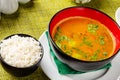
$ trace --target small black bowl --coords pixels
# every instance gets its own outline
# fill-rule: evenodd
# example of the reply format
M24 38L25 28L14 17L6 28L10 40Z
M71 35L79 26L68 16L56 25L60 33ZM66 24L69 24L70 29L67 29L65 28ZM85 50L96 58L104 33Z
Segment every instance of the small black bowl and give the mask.
M92 8L86 7L68 7L70 8L66 8L56 13L52 18L49 24L48 28L48 32L51 44L52 45L55 52L56 57L61 61L66 64L73 69L78 71L82 71L85 72L95 70L101 68L111 62L117 54L120 49L120 30L118 24L110 17L106 14L98 10ZM115 38L115 50L112 56L106 59L97 61L89 61L79 60L72 57L68 55L59 48L55 42L52 37L52 34L55 28L57 23L58 23L62 20L70 17L77 17L75 16L85 17L93 19L98 21L105 25L111 32Z
M21 67L23 68L19 67L15 67L9 64L4 61L1 55L0 56L1 63L4 69L9 73L14 76L18 77L22 77L32 74L39 66L39 65L44 53L43 47L39 41L35 38L29 35L25 34L15 34L11 35L5 38L4 40L5 40L15 35L17 35L21 37L30 37L34 39L38 42L39 42L39 46L40 46L42 50L41 53L43 54L40 55L41 57L38 62L37 62L33 65L26 67ZM1 48L0 47L0 49L1 49Z

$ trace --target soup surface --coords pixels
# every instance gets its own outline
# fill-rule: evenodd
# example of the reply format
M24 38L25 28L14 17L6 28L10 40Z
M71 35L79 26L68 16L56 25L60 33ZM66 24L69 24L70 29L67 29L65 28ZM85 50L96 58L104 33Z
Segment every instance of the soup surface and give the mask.
M109 57L113 54L114 50L114 41L113 36L109 30L102 24L98 21L89 18L83 17L70 17L61 21L57 24L53 30L52 37L55 42L60 49L68 55L72 57L80 60L89 61L95 61L102 60Z

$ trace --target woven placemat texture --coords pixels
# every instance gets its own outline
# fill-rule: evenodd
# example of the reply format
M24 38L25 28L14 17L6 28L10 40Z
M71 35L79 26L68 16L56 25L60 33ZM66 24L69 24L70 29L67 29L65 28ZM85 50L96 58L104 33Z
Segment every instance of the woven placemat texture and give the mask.
M12 34L21 33L28 34L33 36L37 38L38 40L41 35L48 27L50 20L54 14L60 10L68 7L77 6L82 6L94 8L99 10L102 11L110 16L115 20L115 12L118 7L120 7L120 1L118 0L93 0L89 3L85 4L76 4L72 1L74 0L31 0L33 1L28 4L24 5L21 5L20 3L18 11L15 14L11 15L7 15L3 14L1 15L0 26L0 40L4 39L7 36ZM26 77L16 77L12 76L5 71L0 64L0 80L49 80L41 69L42 68L39 68L32 74Z

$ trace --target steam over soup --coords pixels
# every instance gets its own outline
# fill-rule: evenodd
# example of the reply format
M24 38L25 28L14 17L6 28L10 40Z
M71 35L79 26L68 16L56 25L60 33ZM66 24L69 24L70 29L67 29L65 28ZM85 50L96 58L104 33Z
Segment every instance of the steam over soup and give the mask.
M89 61L96 61L108 58L109 57L113 54L114 50L114 45L115 47L113 35L111 33L105 26L98 21L89 18L83 17L70 17L68 18L63 20L58 23L55 27L53 31L52 36L53 39L57 45L63 52L72 57L80 60Z

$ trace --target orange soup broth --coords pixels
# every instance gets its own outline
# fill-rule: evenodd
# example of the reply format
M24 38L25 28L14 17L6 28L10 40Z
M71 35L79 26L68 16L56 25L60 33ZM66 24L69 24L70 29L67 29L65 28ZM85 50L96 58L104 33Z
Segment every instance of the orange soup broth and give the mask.
M83 17L70 17L61 21L57 24L56 25L53 31L52 36L52 37L56 44L57 43L59 42L59 48L61 48L63 52L64 52L68 55L70 55L70 56L80 60L91 61L95 61L105 59L113 55L115 47L114 39L112 33L102 24L98 21L89 18ZM58 38L61 38L58 42L55 38L56 33L57 34L59 34ZM57 33L58 27L60 28L59 33ZM63 41L62 39L62 35L63 37Z

